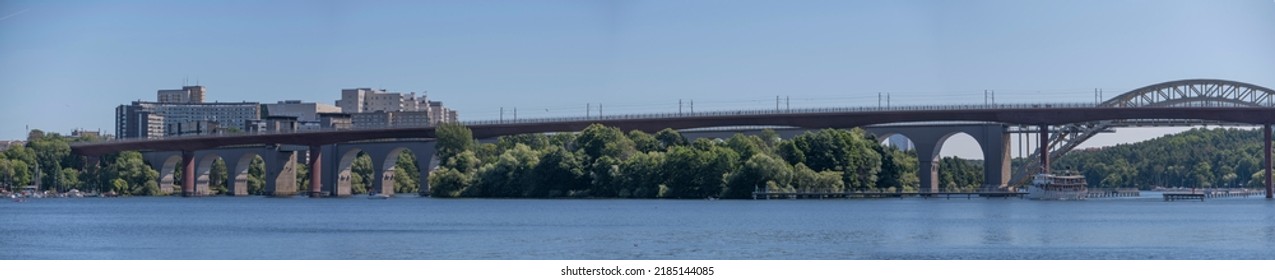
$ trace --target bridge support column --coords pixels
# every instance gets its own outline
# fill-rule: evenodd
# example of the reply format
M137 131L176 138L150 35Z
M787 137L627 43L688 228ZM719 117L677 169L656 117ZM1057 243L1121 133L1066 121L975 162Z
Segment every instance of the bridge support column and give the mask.
M182 151L182 163L183 170L182 193L182 197L190 197L195 195L195 180L196 176L195 159L195 155L193 151Z
M310 175L309 196L313 198L321 197L323 193L322 190L323 161L322 160L323 154L321 145L314 145L309 147L309 169Z
M983 184L980 191L987 192L995 192L1004 191L1008 184L1010 174L1011 156L1010 136L1006 132L1006 125L989 125L984 127L981 135L975 136L982 150L984 160L983 164L984 170Z
M1040 125L1039 144L1041 163L1041 173L1050 173L1049 144L1050 137L1049 134L1049 125Z
M274 159L267 160L266 185L266 191L269 195L279 197L287 197L292 196L297 193L295 164L297 152L293 151L276 151L266 153Z
M939 162L931 158L931 159L920 158L918 164L918 168L917 170L920 183L918 192L923 193L932 193L940 191L938 171Z
M436 142L426 142L423 149L417 150L413 150L417 160L417 164L420 174L418 183L419 187L418 192L421 197L429 196L430 192L429 178L429 174L435 166Z
M1273 193L1272 176L1272 131L1271 124L1263 124L1264 144L1264 162L1265 180L1266 198L1270 199L1273 198Z

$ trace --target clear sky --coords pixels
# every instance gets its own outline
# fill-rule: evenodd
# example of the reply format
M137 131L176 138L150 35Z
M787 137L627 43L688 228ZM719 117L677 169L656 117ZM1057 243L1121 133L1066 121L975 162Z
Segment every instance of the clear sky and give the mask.
M694 100L696 110L774 108L776 96L787 96L792 107L833 106L876 106L878 92L890 92L892 104L982 104L984 90L995 90L998 103L1094 101L1094 87L1110 97L1144 85L1186 78L1221 78L1275 87L1275 2L1268 0L1232 1L363 1L28 1L0 0L0 139L25 139L25 126L64 133L76 128L114 132L114 107L135 100L153 100L157 89L179 88L186 81L208 86L208 100L273 102L293 99L333 103L342 88L371 87L406 92L423 92L457 110L463 120L496 119L504 106L508 118L517 106L520 118L585 114L587 105L603 104L603 114L677 111L679 99ZM944 153L979 158L977 148L957 137ZM1099 142L1126 142L1164 134L1157 131L1104 136Z

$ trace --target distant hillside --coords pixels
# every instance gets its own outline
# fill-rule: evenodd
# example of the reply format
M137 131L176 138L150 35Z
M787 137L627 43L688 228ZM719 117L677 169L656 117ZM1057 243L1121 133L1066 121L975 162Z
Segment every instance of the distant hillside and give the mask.
M1126 187L1149 188L1154 186L1185 187L1259 187L1261 183L1263 137L1260 130L1248 129L1205 129L1197 128L1182 133L1169 135L1137 143L1120 145L1098 149L1072 151L1050 165L1055 170L1073 169L1083 173L1092 187Z

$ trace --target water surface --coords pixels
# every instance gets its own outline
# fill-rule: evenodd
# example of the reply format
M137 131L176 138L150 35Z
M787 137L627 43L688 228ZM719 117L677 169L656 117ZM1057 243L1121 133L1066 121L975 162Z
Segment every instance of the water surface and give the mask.
M0 201L0 259L1275 259L1275 202L1259 198L1214 199L1203 202L1162 202L1155 193L1144 193L1144 198L1059 202L1006 199L752 200L548 200L397 198L385 200L240 197L182 198L174 197L126 198L36 199L21 203Z

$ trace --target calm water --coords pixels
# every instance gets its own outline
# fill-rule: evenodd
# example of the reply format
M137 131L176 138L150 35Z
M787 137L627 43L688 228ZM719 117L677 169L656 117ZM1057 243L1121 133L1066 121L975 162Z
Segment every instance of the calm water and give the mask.
M1059 202L1048 202L1013 199L935 199L718 201L646 200L523 200L396 198L387 200L232 197L194 198L37 199L21 203L0 200L0 259L1275 259L1275 203L1261 198L1216 199L1203 202L1161 202L1158 194L1144 193L1144 198Z

